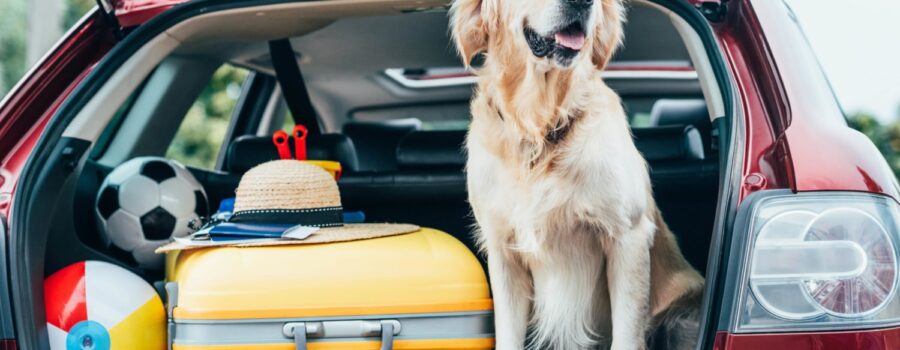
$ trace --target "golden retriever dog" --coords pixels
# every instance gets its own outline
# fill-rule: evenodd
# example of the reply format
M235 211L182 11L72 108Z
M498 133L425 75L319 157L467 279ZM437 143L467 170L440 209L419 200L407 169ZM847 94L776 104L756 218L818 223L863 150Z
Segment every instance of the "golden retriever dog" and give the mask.
M466 142L469 199L478 225L478 239L486 254L495 305L496 348L501 350L529 348L542 349L646 349L649 334L664 334L666 339L651 339L655 347L682 349L693 347L697 336L698 307L704 279L685 261L674 237L662 219L654 201L646 162L635 147L620 99L603 81L600 73L622 41L624 6L621 0L456 0L451 8L451 30L458 49L467 66L477 54L484 54L483 65L475 70L480 79L471 106L473 119Z

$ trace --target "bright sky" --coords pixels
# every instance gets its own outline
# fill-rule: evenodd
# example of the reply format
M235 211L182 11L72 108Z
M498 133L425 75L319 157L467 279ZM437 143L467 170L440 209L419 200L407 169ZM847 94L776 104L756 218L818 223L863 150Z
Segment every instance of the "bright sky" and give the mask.
M864 111L873 114L883 121L893 121L900 118L900 0L786 0L795 12L806 34L818 56L846 112Z

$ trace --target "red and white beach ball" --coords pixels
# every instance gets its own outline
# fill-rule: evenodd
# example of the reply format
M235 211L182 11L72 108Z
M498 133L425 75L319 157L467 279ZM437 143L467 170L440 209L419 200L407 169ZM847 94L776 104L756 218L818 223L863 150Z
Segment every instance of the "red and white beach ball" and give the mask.
M58 271L45 279L44 286L49 338L52 350L112 349L159 350L166 349L166 321L165 308L155 289L140 277L125 269L109 263L94 261L87 261L73 264Z

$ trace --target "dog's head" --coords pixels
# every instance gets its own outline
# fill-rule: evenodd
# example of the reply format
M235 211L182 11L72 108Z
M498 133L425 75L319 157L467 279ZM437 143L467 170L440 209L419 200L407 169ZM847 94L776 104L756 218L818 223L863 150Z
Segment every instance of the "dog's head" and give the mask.
M555 69L568 69L583 62L590 63L601 69L606 65L621 41L623 21L623 0L455 0L451 11L453 36L459 52L467 65L479 53L488 51L488 55L504 58L528 56L528 62L541 65L549 64Z

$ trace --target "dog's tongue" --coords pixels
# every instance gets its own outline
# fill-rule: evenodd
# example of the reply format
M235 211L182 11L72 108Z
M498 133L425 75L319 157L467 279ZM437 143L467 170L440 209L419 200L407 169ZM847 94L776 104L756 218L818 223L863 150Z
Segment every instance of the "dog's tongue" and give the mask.
M585 41L585 34L580 31L569 32L571 31L564 31L555 34L555 39L558 44L564 47L577 51L581 50L583 48Z

